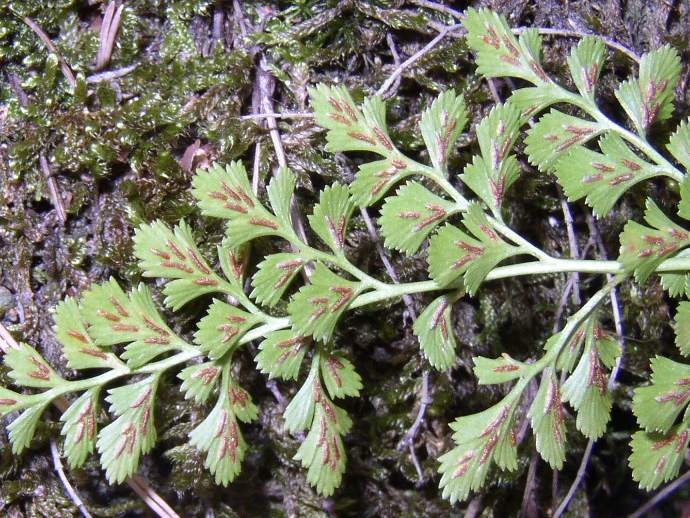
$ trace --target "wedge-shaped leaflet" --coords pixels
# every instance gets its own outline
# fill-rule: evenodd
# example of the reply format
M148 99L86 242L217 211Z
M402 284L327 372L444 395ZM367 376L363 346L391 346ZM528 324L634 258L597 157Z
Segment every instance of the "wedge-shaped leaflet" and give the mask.
M418 339L422 352L432 366L438 370L445 370L450 368L455 364L456 358L455 348L456 344L451 317L452 301L448 296L441 296L434 300L423 312L414 323L413 330Z
M601 138L599 143L602 153L596 152L581 146L574 147L568 154L563 156L556 162L555 173L569 200L574 201L586 196L586 202L598 217L605 216L620 197L630 188L639 182L664 174L661 170L638 157L619 136L611 133Z
M605 46L601 39L591 36L587 36L580 40L579 44L572 50L567 60L571 75L580 94L589 99L594 101L594 96L595 86L597 82L604 63L605 53Z
M360 206L365 206L372 205L383 197L389 189L401 180L420 171L415 171L414 164L403 157L397 157L365 163L359 166L357 175L354 181L350 186L353 197L353 201Z
M216 387L220 378L222 368L220 364L214 361L192 365L184 369L178 374L178 378L183 381L180 389L184 394L186 399L193 399L197 403L205 403Z
M295 177L291 170L286 168L281 168L276 175L272 179L267 189L269 200L275 216L280 220L282 226L287 229L292 228L291 209L291 203L296 183Z
M473 358L474 366L473 371L478 380L478 383L482 385L503 383L517 379L525 374L525 369L529 367L522 362L516 360L504 353L498 358L494 359L479 356Z
M41 355L33 348L27 344L21 343L18 348L9 348L4 357L4 362L6 366L10 368L9 377L14 380L15 384L26 387L45 388L49 388L56 387L66 381L58 375Z
M296 380L305 354L311 343L311 338L297 335L291 330L282 330L269 333L259 346L259 352L255 358L257 365L262 373L269 374L270 379L278 377L287 380Z
M305 265L307 261L297 254L291 253L280 253L267 256L257 267L257 271L252 278L252 282L253 290L250 296L262 304L271 307L279 302L288 286L299 273Z
M673 326L675 333L675 343L682 354L686 356L690 355L690 302L686 301L683 301L678 304Z
M199 170L193 180L193 193L203 214L228 220L227 231L231 246L235 247L257 237L269 235L280 235L291 232L290 228L281 227L281 220L272 214L263 207L252 191L244 166L239 162L232 162L224 168L216 164L204 171Z
M128 343L122 356L130 366L135 368L143 365L159 355L172 350L184 348L187 344L172 332L158 313L147 287L142 284L132 290L128 296L124 293L115 280L111 279L107 282L93 287L84 294L82 301L82 314L89 326L88 331L98 345L106 346L123 343Z
M685 410L690 399L690 366L657 355L651 362L652 374L651 379L652 385L636 388L633 403L633 411L637 418L639 425L649 432L658 432L665 434L671 429L680 413Z
M386 247L396 249L409 254L415 253L430 233L446 218L457 211L455 204L437 196L417 182L412 181L399 188L394 196L388 197L381 210L381 215L378 222L385 240Z
M674 427L665 435L648 433L640 430L634 434L631 443L632 453L629 460L629 464L633 472L633 479L637 481L642 489L649 490L657 488L660 484L676 477L688 452L688 441L690 437L688 430L688 423L683 423Z
M295 433L307 429L312 423L316 404L315 397L318 385L318 393L321 393L319 378L319 362L317 357L312 362L308 375L303 384L286 408L283 415L287 430L291 433Z
M362 289L362 284L345 280L332 272L318 262L311 278L311 283L304 286L294 295L288 307L289 316L296 333L300 335L311 335L317 340L324 342L329 340L340 317Z
M50 402L46 401L29 407L21 413L19 417L14 420L7 428L9 435L10 442L12 446L12 453L16 455L20 454L23 450L29 446L34 435L37 423L49 403Z
M134 251L139 260L139 266L143 271L143 276L172 279L164 287L165 304L175 311L191 300L208 293L217 292L230 287L226 281L214 273L197 248L190 227L183 221L171 231L162 221L156 221L150 224L138 226L134 238Z
M224 486L233 481L241 469L241 464L244 458L246 450L246 444L238 425L238 421L249 422L256 418L257 410L245 391L237 386L228 373L224 372L221 390L216 404L209 414L189 435L191 444L201 451L206 453L205 466L214 476L215 482Z
M358 396L362 386L361 378L350 361L341 354L321 352L319 356L320 364L321 377L330 397L335 398L342 398L348 396Z
M682 164L686 169L690 169L690 127L687 120L680 123L673 134L671 136L667 148L676 160Z
M397 153L387 133L385 118L385 103L376 97L365 100L360 111L346 88L339 86L328 86L321 84L309 90L315 117L318 124L328 130L326 150L334 152L341 151L372 151L385 157Z
M620 355L620 346L616 341L602 331L594 321L590 320L586 334L584 350L574 371L562 386L562 400L570 403L577 411L576 427L587 437L594 440L603 434L610 419L611 405L611 396L608 390L608 377L606 369L611 369Z
M255 420L258 414L258 409L251 400L251 396L246 390L239 386L235 380L231 378L228 387L228 395L230 403L234 413L240 421L247 423Z
M235 247L231 246L229 241L226 237L221 246L217 247L218 258L222 269L225 276L233 287L232 293L239 298L244 297L244 279L249 242Z
M236 346L247 331L262 320L259 316L246 312L219 300L214 300L209 309L207 315L201 319L194 337L201 350L212 359L218 359Z
M683 121L678 126L676 130L670 138L667 147L675 159L683 165L686 170L690 170L690 127L687 121ZM678 208L678 214L685 219L690 220L690 175L686 175L680 185L680 191L681 199Z
M598 123L572 116L553 109L541 117L535 126L528 131L525 150L528 154L530 163L537 166L540 171L549 171L559 158L577 146L587 142L607 129Z
M316 354L305 382L285 410L284 417L287 429L292 433L309 429L306 439L302 443L294 458L301 461L302 465L308 469L307 480L323 495L330 495L340 483L345 469L346 457L341 435L348 433L352 423L346 412L332 403L325 392L319 379L321 368L320 354Z
M690 244L690 236L686 230L673 222L667 217L649 197L646 204L645 221L654 228L646 227L633 221L628 222L625 226L620 238L621 243L619 260L628 272L633 271L639 282L644 282L665 259Z
M690 294L690 274L668 273L659 274L659 275L662 286L668 293L672 297L678 297L684 294L687 296ZM686 249L677 255L677 257L689 257L688 251L690 250Z
M555 84L544 84L534 87L527 87L514 90L510 97L508 98L508 102L520 111L522 123L526 123L532 117L554 104L567 101L568 92L564 90L559 86Z
M8 413L28 406L28 402L26 400L27 396L15 392L6 388L0 386L0 416L3 416Z
M316 404L309 432L293 459L301 461L303 467L308 469L307 480L322 496L330 496L340 484L346 467L346 455L342 439L342 435L348 432L352 423L344 410L332 404L326 397L319 385L317 383L319 398Z
M678 205L678 215L686 220L690 220L690 176L686 174L684 179L680 185L680 191L681 197L680 201Z
M526 30L520 35L519 40L513 35L504 17L487 9L476 10L471 8L465 11L465 17L462 23L468 32L467 41L472 50L477 53L476 60L478 72L487 77L519 77L535 84L549 84L550 80L543 70L540 63L541 45L541 38L535 30Z
M456 227L447 224L435 235L431 239L428 258L429 264L429 271L432 278L441 285L448 285L462 275L468 292L471 296L475 293L486 276L494 267L507 258L520 253L520 249L504 242L492 228L486 216L477 204L471 204L463 219L463 223L474 237L470 236Z
M456 445L454 449L440 457L441 464L439 471L442 475L440 486L443 490L443 497L449 499L452 504L466 499L470 492L482 488L492 462L501 468L512 471L517 468L517 452L514 425L514 414L519 395L524 387L524 383L519 383L504 400L488 409L476 414L459 418L450 425L454 432L453 439Z
M589 319L579 327L563 346L556 362L556 369L567 373L571 373L579 361L585 340L586 331ZM561 333L556 333L548 339L544 347L545 351L550 351L554 345L560 346Z
M440 94L422 115L420 126L422 135L432 163L436 169L445 175L447 170L447 160L468 120L464 97L455 94L454 90L449 90Z
M683 295L690 298L690 274L686 273L680 273L671 272L667 273L660 273L659 278L661 285L668 293L672 297L679 297ZM675 257L679 259L682 257L686 258L690 257L690 249L687 248L680 251Z
M64 437L64 451L67 457L69 465L73 468L83 465L86 459L95 450L97 435L97 414L99 410L99 399L101 387L94 387L87 391L74 401L61 417L60 421L64 423L61 433Z
M122 362L113 354L100 348L89 335L77 303L73 298L68 297L57 306L54 315L56 337L61 344L63 354L67 360L68 367L74 369L101 368L110 368L121 366Z
M630 79L622 83L615 93L617 98L636 127L639 134L644 135L648 128L656 121L662 121L668 119L673 111L674 90L680 76L681 66L680 58L676 50L667 45L643 55L640 64L639 79Z
M222 396L209 414L190 434L190 443L201 451L207 453L204 465L214 476L215 483L225 486L239 474L246 450L246 443L239 429L236 416L232 413L227 396Z
M520 111L510 103L494 107L489 114L480 123L477 129L477 133L481 151L481 156L475 156L472 163L467 165L461 178L463 182L475 192L493 212L497 212L500 208L507 190L519 176L519 166L515 157L509 154L513 147L519 133L520 123Z
M565 458L565 437L566 431L564 423L565 415L560 392L558 380L551 369L543 375L540 386L528 414L535 436L536 448L544 460L554 469L562 469Z
M113 484L122 482L136 471L141 455L147 453L154 446L157 436L154 423L153 403L158 382L158 376L152 376L136 383L108 390L109 396L105 399L110 405L110 412L118 418L101 430L98 436L97 447L101 457L101 464L106 471L106 476L109 482Z
M337 254L343 253L347 232L347 226L353 210L354 206L350 198L349 189L344 185L337 183L326 187L321 191L319 203L315 206L312 214L308 217L309 223L316 234Z

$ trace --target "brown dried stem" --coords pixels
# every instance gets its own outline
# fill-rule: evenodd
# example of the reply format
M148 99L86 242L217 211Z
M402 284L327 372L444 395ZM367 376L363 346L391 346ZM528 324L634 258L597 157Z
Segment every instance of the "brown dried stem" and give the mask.
M640 518L644 516L659 503L669 496L678 489L689 481L690 481L690 471L688 471L666 486L647 502L627 517L630 518Z
M29 17L23 17L22 20L39 38L52 53L56 55L60 63L62 72L73 90L76 86L76 80L68 64L46 33Z
M430 51L442 40L450 33L461 28L460 23L452 26L445 26L436 37L435 37L421 49L399 65L395 69L392 73L376 92L376 95L383 97L385 96L389 89L402 74L405 70Z
M64 472L64 468L60 458L60 455L55 440L51 438L50 442L50 446L54 469L58 475L69 497L80 512L84 518L92 518L85 505L76 491L67 478Z
M103 69L109 62L111 58L119 26L124 5L117 6L117 2L111 1L107 7L102 21L100 33L99 46L95 68L97 70Z
M51 199L56 211L58 219L64 227L67 217L62 198L59 191L56 180L53 176L45 154L41 153L39 157L39 161L41 169L46 179Z

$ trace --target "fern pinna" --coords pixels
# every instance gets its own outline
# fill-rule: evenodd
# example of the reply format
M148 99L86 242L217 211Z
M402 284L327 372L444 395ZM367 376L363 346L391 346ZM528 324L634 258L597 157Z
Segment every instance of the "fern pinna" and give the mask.
M510 229L503 219L505 195L521 174L514 147L524 130L525 155L541 172L553 174L571 201L582 200L603 219L623 194L637 183L659 177L679 187L678 218L690 220L690 185L682 168L690 167L690 129L681 122L662 153L649 144L649 129L673 115L673 91L680 74L679 54L667 45L642 57L638 77L623 82L614 93L630 122L630 130L612 120L597 106L596 84L606 56L603 42L586 36L572 50L567 63L576 92L557 84L542 68L540 35L534 30L522 31L517 39L503 18L488 10L469 9L463 23L480 72L485 77L513 77L525 83L474 127L480 150L457 176L447 163L469 121L463 97L450 90L441 94L421 115L420 129L431 163L419 163L398 150L386 127L386 104L375 96L358 105L344 87L320 85L310 90L315 119L327 132L327 151L377 154L377 159L361 165L352 184L334 183L323 190L307 221L320 244L311 246L294 229L291 208L296 179L289 169L281 169L267 188L265 204L253 190L240 161L196 172L192 192L203 215L226 220L226 238L213 258L203 257L184 221L172 229L160 222L140 226L134 235L135 253L145 277L166 279L164 304L174 312L205 293L215 296L191 341L181 338L165 323L144 283L126 293L113 279L57 306L54 328L69 368L96 374L74 380L63 379L28 343L9 351L4 359L16 386L40 390L23 392L0 387L0 410L15 417L8 429L15 454L30 445L39 418L53 400L67 394L79 394L62 416L65 454L71 466L79 466L97 449L108 480L117 484L135 472L140 458L156 443L155 406L158 385L165 372L175 370L186 398L213 405L209 413L189 435L190 443L206 454L206 465L220 485L236 478L247 448L241 426L257 417L257 409L233 368L233 354L247 342L258 341L257 368L271 378L298 381L301 385L284 412L285 427L289 433L308 432L295 454L319 493L330 496L341 482L347 458L343 440L353 422L335 400L358 396L363 384L352 363L339 352L334 330L347 311L412 293L437 292L437 296L419 316L413 326L423 356L438 370L452 369L457 360L451 308L460 297L475 295L484 282L517 276L572 272L602 276L601 286L544 345L544 356L531 363L507 356L474 358L474 372L480 384L512 384L505 397L489 409L452 422L454 448L439 457L442 493L454 503L482 487L493 465L508 471L517 468L518 424L528 418L540 456L555 469L564 466L571 414L578 431L592 441L604 435L611 413L610 372L620 360L621 348L615 334L603 327L604 305L614 288L624 282L646 283L655 274L673 298L690 295L688 246L690 233L648 198L643 224L629 221L620 237L620 256L614 261L555 258ZM690 366L659 356L651 359L652 383L636 390L632 408L641 428L632 438L631 475L647 490L677 475L688 450L690 420ZM408 255L426 256L430 280L389 285L361 270L348 259L348 224L357 206L379 208L378 224L387 247ZM245 270L249 242L264 238L282 239L289 250L265 257L252 273ZM680 354L690 354L690 301L679 302L673 327ZM101 426L104 401L114 420ZM538 379L536 395L528 396L527 385Z

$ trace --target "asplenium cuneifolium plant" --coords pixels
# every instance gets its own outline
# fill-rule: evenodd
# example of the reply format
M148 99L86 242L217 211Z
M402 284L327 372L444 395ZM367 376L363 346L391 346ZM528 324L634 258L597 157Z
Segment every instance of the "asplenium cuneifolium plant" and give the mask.
M79 394L62 416L65 454L71 466L79 466L97 449L109 481L119 483L136 471L139 460L156 442L155 413L156 391L165 371L175 370L186 398L213 405L209 413L189 435L190 443L206 454L206 465L220 485L235 479L247 449L240 426L258 415L233 366L233 353L252 340L260 341L256 365L268 377L299 381L301 386L284 412L285 426L290 433L307 432L295 456L306 467L308 480L322 494L330 496L341 481L347 459L343 439L353 422L334 400L357 396L363 384L352 363L340 353L333 333L340 319L350 310L408 294L430 292L438 294L413 324L423 355L435 369L447 370L457 362L451 307L461 297L474 295L486 281L525 275L576 272L602 276L601 286L544 345L544 355L532 364L507 356L474 358L474 371L480 384L513 384L505 397L489 409L452 422L454 448L439 458L443 495L455 503L481 487L493 465L509 471L517 467L517 430L522 419L529 419L538 452L553 468L560 469L565 461L568 411L576 414L575 427L589 440L601 437L610 418L609 376L622 351L615 335L602 329L603 304L616 286L626 281L644 283L655 273L673 298L690 294L689 233L648 198L644 224L629 221L620 236L620 256L614 261L554 258L510 229L503 220L504 197L521 172L513 147L524 129L527 159L541 171L553 174L571 201L584 199L598 217L605 217L618 200L633 185L658 176L679 184L678 217L690 220L690 185L680 167L690 167L690 129L682 122L670 138L664 155L650 144L646 134L655 123L669 119L681 61L668 45L642 56L638 77L624 81L614 93L631 122L632 131L609 119L597 106L595 90L606 52L603 42L586 36L573 48L567 63L577 92L558 85L542 69L540 36L532 29L514 36L504 19L491 11L469 9L463 22L481 74L487 77L515 77L533 85L516 90L506 102L495 106L475 129L480 149L459 175L446 169L449 157L468 120L464 99L452 91L443 92L421 115L420 129L431 164L421 164L398 151L387 130L385 102L374 96L357 105L344 87L319 85L310 91L316 121L327 130L327 150L369 152L379 157L360 166L354 183L326 186L307 220L320 243L307 244L294 230L291 209L296 177L284 168L268 184L265 203L253 192L243 164L237 162L196 172L192 192L204 215L227 220L226 238L213 258L203 257L184 221L172 229L159 221L137 228L134 250L145 276L166 279L164 304L174 312L201 295L215 295L190 344L165 323L144 283L125 293L114 279L93 287L76 300L68 297L55 311L55 329L69 368L95 374L72 381L61 378L36 350L25 343L4 357L16 386L43 389L27 393L0 387L0 410L19 415L8 427L15 454L29 446L38 420L51 401L66 394ZM652 384L636 390L632 408L642 429L632 437L631 474L647 490L677 475L690 440L690 366L657 356L651 360ZM392 285L373 277L348 260L348 225L355 207L379 206L378 224L387 247L408 255L426 254L430 280ZM249 242L262 238L283 239L287 251L266 256L251 274L246 269ZM690 354L690 301L679 302L674 327L679 352ZM538 377L540 386L532 400L527 400L527 384ZM114 419L99 428L104 402ZM289 286L303 282L284 305Z

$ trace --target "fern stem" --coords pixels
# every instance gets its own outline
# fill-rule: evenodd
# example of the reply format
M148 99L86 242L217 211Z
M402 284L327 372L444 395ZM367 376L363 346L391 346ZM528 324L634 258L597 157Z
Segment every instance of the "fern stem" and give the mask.
M581 109L609 130L617 134L640 150L662 168L666 171L667 175L680 183L685 179L684 173L677 168L652 146L645 137L636 134L625 128L614 121L604 114L594 102L572 92L560 87L565 101L570 103Z
M560 354L562 349L570 340L582 322L586 320L606 298L616 286L625 280L625 276L618 276L609 282L600 289L575 313L569 318L559 335L559 339L549 351L539 360L531 365L532 376L536 375L549 365L555 362Z
M331 254L314 248L301 242L294 243L299 247L299 252L313 260L318 260L332 264L349 273L362 282L366 288L385 289L388 285L372 277L354 265L346 258L344 254Z
M542 261L546 262L553 261L553 258L541 249L534 245L514 231L509 227L495 218L489 216L488 219L497 231L524 249L526 252Z

